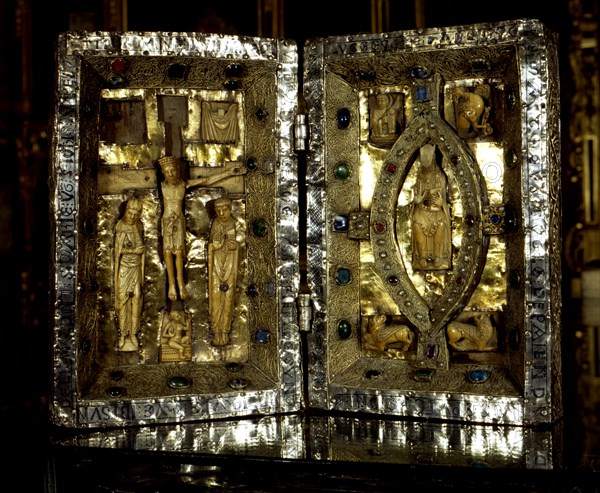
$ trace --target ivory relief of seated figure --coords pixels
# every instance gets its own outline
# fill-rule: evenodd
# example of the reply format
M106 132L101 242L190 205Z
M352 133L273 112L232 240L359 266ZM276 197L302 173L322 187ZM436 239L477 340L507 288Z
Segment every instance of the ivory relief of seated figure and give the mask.
M497 333L492 318L489 314L481 313L474 317L471 323L460 321L454 321L449 323L446 330L448 339L448 344L457 351L465 352L466 351L495 351L497 348Z

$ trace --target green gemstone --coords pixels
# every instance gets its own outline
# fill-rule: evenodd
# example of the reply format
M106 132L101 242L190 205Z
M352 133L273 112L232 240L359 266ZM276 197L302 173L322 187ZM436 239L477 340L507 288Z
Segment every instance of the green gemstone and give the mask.
M349 338L351 334L352 330L351 323L346 320L340 320L338 323L338 334L340 338L344 340Z
M255 219L252 224L252 231L254 235L258 237L262 237L266 236L267 232L267 227L266 222L264 219L260 218L259 219Z
M335 177L341 180L346 180L350 175L350 171L348 165L345 163L340 163L335 166L334 173Z
M187 378L182 376L173 376L175 377L171 377L168 381L168 386L174 389L180 389L188 387L191 385L191 381Z

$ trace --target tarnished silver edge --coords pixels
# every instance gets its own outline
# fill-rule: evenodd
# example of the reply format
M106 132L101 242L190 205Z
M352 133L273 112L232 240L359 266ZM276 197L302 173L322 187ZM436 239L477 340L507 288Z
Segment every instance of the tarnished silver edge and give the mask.
M306 454L303 438L303 417L296 415L279 415L248 419L224 420L138 427L132 427L82 432L72 436L56 438L51 441L54 447L72 447L96 449L103 449L190 454L216 454L225 453L238 455L287 459L304 459Z
M334 410L341 395L349 402L344 411L364 411L353 398L355 394L377 402L381 399L403 397L393 392L366 391L362 389L336 389L327 385L327 363L325 325L327 314L325 283L324 186L323 151L323 114L321 108L325 58L345 57L351 54L378 51L402 52L446 48L461 48L483 44L518 44L522 56L529 51L530 57L540 56L549 39L543 37L548 32L542 23L534 19L521 19L511 21L388 33L377 35L358 35L308 40L305 49L305 95L309 108L309 125L311 129L307 183L308 187L307 248L308 280L315 306L313 330L309 337L309 373L311 391L310 401L315 407ZM483 397L486 401L504 408L514 408L512 424L549 422L559 418L553 411L560 408L551 403L550 389L553 379L551 361L547 358L543 367L546 377L541 388L544 396L531 400L528 395L523 398ZM541 75L523 74L522 91L524 122L534 117L532 103L538 112L543 105L546 110L553 101L548 101L545 92L531 94L525 82L531 82L534 75L536 85L548 83L547 64L542 64L538 69L544 71ZM545 250L542 256L543 272L551 272L553 287L548 281L543 283L547 287L541 301L546 305L544 328L549 335L550 292L559 288L555 278L560 274L550 268L550 255ZM532 156L523 167L523 177L528 177L535 160L543 162L543 152L530 153L526 147L532 143L530 132L526 130L523 139L523 155ZM532 319L526 320L528 337L526 349L528 379L526 385L530 384L533 368ZM547 242L547 228L534 238L529 235L526 239L527 278L530 286L532 271L530 249L534 240ZM394 415L415 416L401 407L396 411L376 407L369 411ZM529 196L527 180L523 179L525 207L535 205ZM550 217L548 210L540 216L547 226L558 219ZM499 415L481 415L481 422L497 422ZM531 288L525 301L528 314L533 300ZM547 56L555 56L553 43L549 43ZM466 407L473 396L461 396ZM553 124L552 137L556 139L558 131ZM551 337L555 344L560 341L556 333ZM472 420L464 416L457 416L459 420ZM549 351L555 351L548 338ZM542 194L534 200L548 198ZM529 38L533 35L537 38L535 43ZM444 417L441 413L431 417ZM547 141L541 144L546 149ZM553 186L558 186L555 178ZM555 311L561 307L551 307ZM481 397L474 396L476 402ZM559 328L555 323L553 329Z
M77 274L75 270L77 251L78 196L79 156L79 91L80 65L76 57L67 54L66 36L60 35L57 45L57 58L56 101L53 119L52 149L50 177L50 207L53 214L51 218L51 258L50 262L53 281L50 311L53 315L51 319L53 324L52 352L53 376L50 399L50 416L56 424L70 426L76 422L75 404L77 400L76 391L76 298Z
M525 424L548 422L560 417L561 410L553 390L553 382L558 392L561 387L558 383L559 373L553 374L553 354L559 341L557 333L560 322L560 283L556 278L560 273L560 267L553 263L552 258L560 254L553 242L552 236L561 218L555 216L559 206L553 203L559 198L551 195L560 185L556 176L559 163L555 160L559 153L559 127L557 101L550 100L551 92L558 89L550 87L559 76L549 71L553 63L551 59L557 57L556 40L538 23L524 22L520 28L518 44L521 67L521 93L522 121L528 123L522 127L522 176L523 220L525 239L525 281L526 285L524 305L525 345L525 375L524 420ZM556 118L553 122L549 118L553 111Z
M54 277L52 353L53 369L50 410L52 420L57 426L88 427L185 421L193 419L216 418L298 410L301 406L302 380L300 361L301 354L295 302L299 287L297 165L292 146L292 132L297 100L297 50L293 42L272 39L190 33L68 33L59 34L57 50L57 98L54 127L50 185L51 207L54 216L52 273ZM281 266L278 273L278 297L280 305L280 386L270 391L227 393L232 399L221 399L217 396L177 397L135 400L79 401L76 384L77 336L77 227L79 159L78 154L79 129L78 122L81 54L104 56L139 54L149 56L187 55L191 56L269 60L279 60L278 100L283 112L279 121L280 162L277 170L280 180L276 200L279 248L277 254ZM183 41L189 41L185 47L177 48Z
M377 453L369 453L369 462L420 463L429 459L437 463L447 464L447 457L460 455L464 457L465 465L495 466L497 462L509 461L511 468L550 470L561 467L561 460L554 452L559 435L559 429L532 429L519 426L430 421L416 420L355 418L346 416L315 416L309 422L312 460L335 460L336 442L343 452L355 442L357 446ZM400 460L394 457L396 453Z

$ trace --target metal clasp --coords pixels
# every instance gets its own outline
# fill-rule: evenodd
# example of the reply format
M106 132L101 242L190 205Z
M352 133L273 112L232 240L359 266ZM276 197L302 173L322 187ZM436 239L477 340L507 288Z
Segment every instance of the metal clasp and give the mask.
M295 118L294 129L294 144L296 152L303 151L307 150L308 135L307 114L303 113L298 113Z
M312 316L312 306L310 296L310 294L304 293L300 293L298 296L299 325L299 332L310 332L311 328Z

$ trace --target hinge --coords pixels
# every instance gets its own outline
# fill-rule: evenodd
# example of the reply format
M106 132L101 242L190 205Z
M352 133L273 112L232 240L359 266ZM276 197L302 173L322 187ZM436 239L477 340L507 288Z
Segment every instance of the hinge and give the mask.
M305 113L298 113L295 118L294 129L294 143L295 151L298 152L307 150L308 135L307 114Z
M311 328L312 318L312 307L311 303L310 294L304 293L300 293L298 296L299 327L299 332L310 332Z

